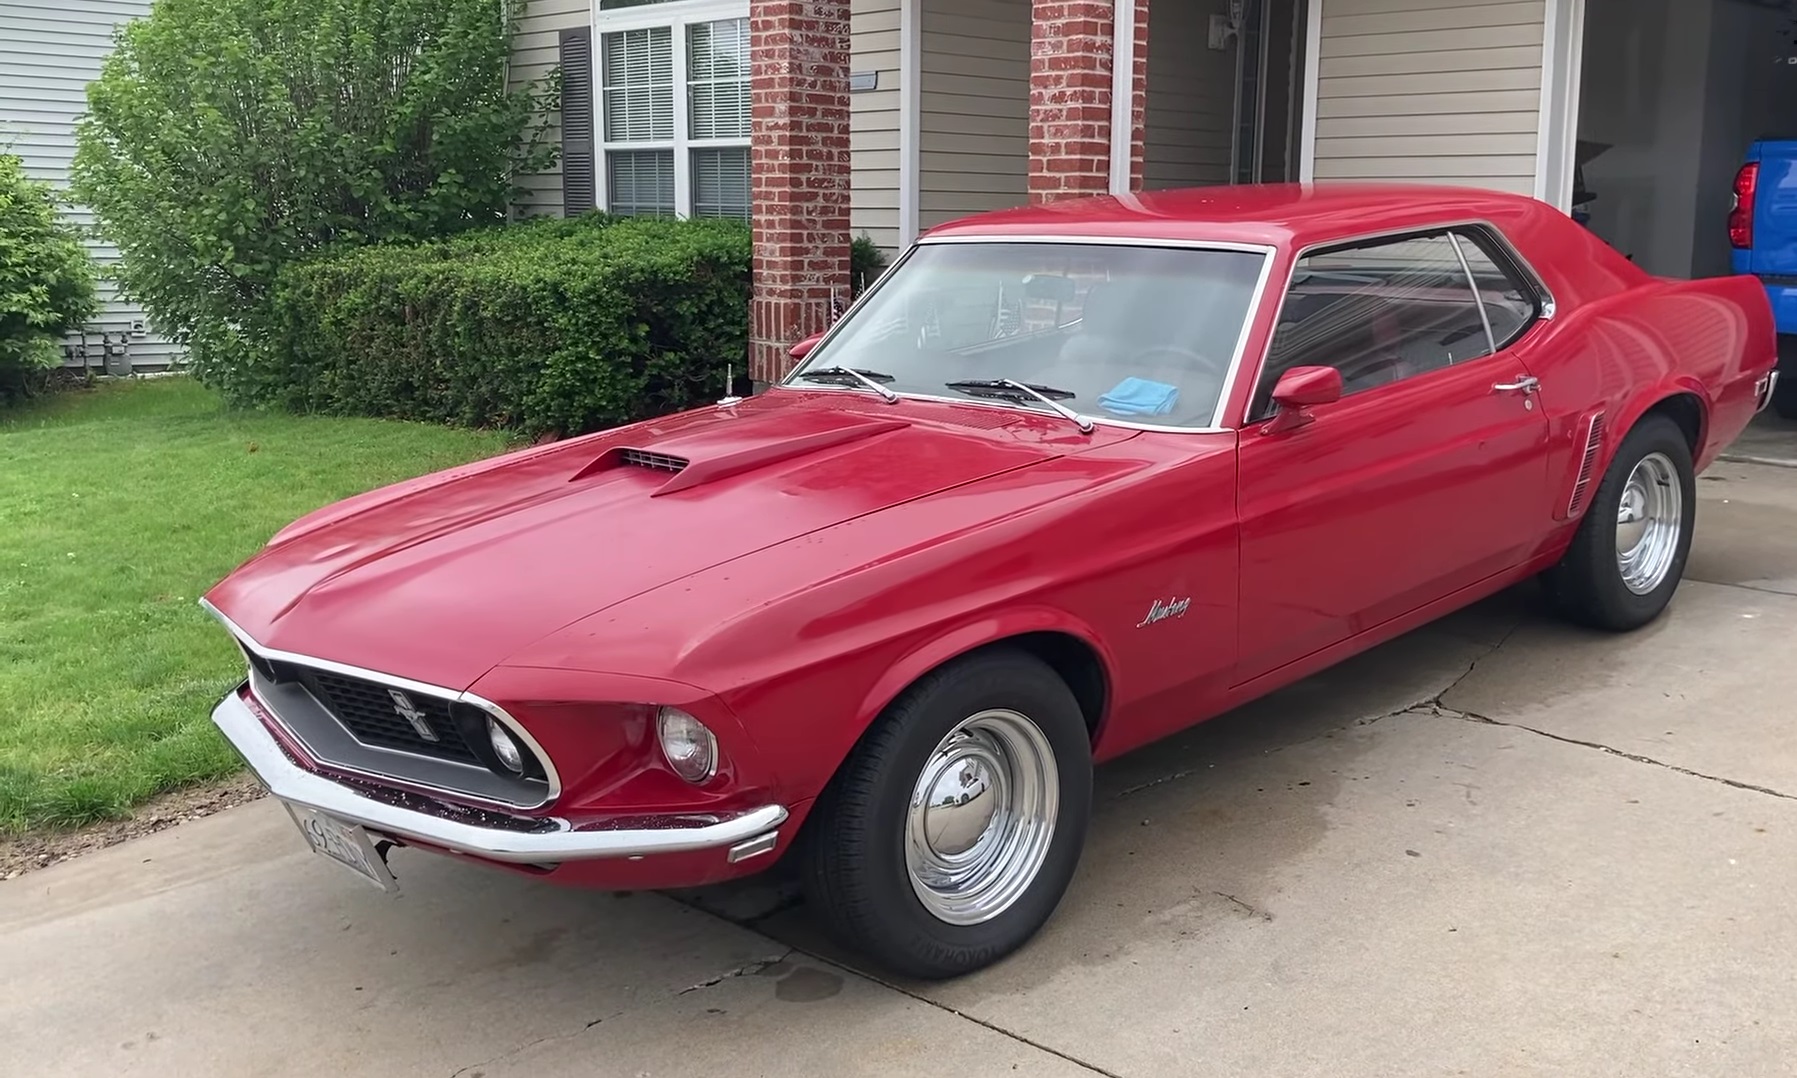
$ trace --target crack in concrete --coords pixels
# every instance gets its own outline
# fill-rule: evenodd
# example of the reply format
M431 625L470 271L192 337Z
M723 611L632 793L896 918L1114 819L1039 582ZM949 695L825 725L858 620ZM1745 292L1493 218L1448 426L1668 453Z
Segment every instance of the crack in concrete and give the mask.
M1211 893L1226 900L1253 918L1266 922L1271 922L1274 918L1273 914L1242 900L1236 896L1219 891L1212 891Z
M822 964L832 966L852 976L866 980L934 1009L979 1026L1003 1037L1060 1059L1104 1078L1123 1078L1119 1074L1073 1055L926 996L876 975L847 965L830 957L807 951L800 951L809 958Z
M694 984L673 993L677 996L685 995L705 988L713 987L725 981L739 977L756 975L783 962L794 953L795 948L788 947L786 951L777 957L758 959L706 981Z
M1797 801L1797 795L1771 788L1702 772L1600 743L1564 736L1519 723L1501 721L1481 714L1454 709L1436 703L1431 711L1435 715L1480 724L1511 728L1523 731L1566 744L1592 749L1633 762L1655 766L1687 776L1777 798Z
M1112 795L1109 800L1115 801L1145 790L1186 777L1196 772L1199 768L1184 768L1169 774L1130 786Z
M452 1073L448 1078L461 1078L544 1045L576 1038L605 1022L614 1020L626 1014L629 1010L620 1010L585 1022L576 1030L546 1034L528 1040L490 1058L461 1067ZM783 962L797 950L789 946L779 957L755 960L712 979L676 991L673 995L677 997L720 984L733 978L754 975Z
M1706 580L1695 577L1686 577L1688 581L1707 585L1731 588L1780 597L1786 599L1797 600L1797 594L1749 584L1734 582Z
M488 1059L464 1066L453 1072L448 1078L459 1078L472 1072L478 1074L486 1068L546 1044L573 1039L583 1035L586 1031L601 1023L621 1016L627 1012L622 1010L613 1014L601 1017L585 1023L581 1029L568 1032L545 1034L515 1046Z

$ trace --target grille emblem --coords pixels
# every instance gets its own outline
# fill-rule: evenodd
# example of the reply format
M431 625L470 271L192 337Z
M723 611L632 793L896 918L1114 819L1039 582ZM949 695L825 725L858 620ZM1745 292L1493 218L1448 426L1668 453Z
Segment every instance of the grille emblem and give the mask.
M439 737L431 726L425 713L417 709L409 697L403 692L397 689L389 689L388 692L393 702L395 712L408 721L421 738L433 743L439 741Z

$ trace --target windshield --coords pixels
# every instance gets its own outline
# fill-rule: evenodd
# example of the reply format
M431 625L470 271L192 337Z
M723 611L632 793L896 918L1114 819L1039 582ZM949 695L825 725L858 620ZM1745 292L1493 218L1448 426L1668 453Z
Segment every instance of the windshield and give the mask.
M1039 393L1087 416L1166 426L1209 427L1252 303L1266 255L1250 251L1071 243L995 242L923 244L881 281L872 295L787 380L795 385L979 399L1002 399L1022 407L1048 410Z

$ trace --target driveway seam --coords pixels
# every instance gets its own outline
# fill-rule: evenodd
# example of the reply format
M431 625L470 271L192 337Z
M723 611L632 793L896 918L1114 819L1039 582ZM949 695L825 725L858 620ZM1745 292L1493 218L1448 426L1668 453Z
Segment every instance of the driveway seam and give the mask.
M1519 723L1501 721L1476 713L1446 707L1438 703L1432 708L1435 715L1474 723L1516 729L1567 744L1592 749L1634 762L1655 766L1687 776L1781 799L1797 801L1797 796L1771 788L1702 772L1600 743L1564 736Z
M1707 580L1696 577L1687 577L1690 582L1743 590L1790 599L1797 599L1797 594L1749 584L1733 582Z
M935 1009L980 1026L1001 1036L1063 1060L1104 1078L1123 1078L1119 1074L1073 1055L1004 1028L994 1023L970 1014L872 974L824 956L795 947L799 951L818 961L835 967L847 973L867 980Z

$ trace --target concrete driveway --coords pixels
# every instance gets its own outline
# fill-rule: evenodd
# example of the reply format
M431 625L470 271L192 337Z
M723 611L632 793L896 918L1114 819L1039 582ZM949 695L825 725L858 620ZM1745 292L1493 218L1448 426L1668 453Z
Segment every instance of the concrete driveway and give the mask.
M1080 876L1045 934L1002 966L946 985L893 984L860 974L815 936L804 909L764 884L693 896L583 894L403 850L394 856L406 895L385 898L307 853L279 807L257 803L0 885L0 1072L9 1075L732 1075L1619 1075L1789 1075L1797 1064L1797 734L1797 470L1724 462L1701 481L1700 529L1687 583L1663 622L1627 638L1580 633L1543 616L1523 588L1101 771L1099 806Z

